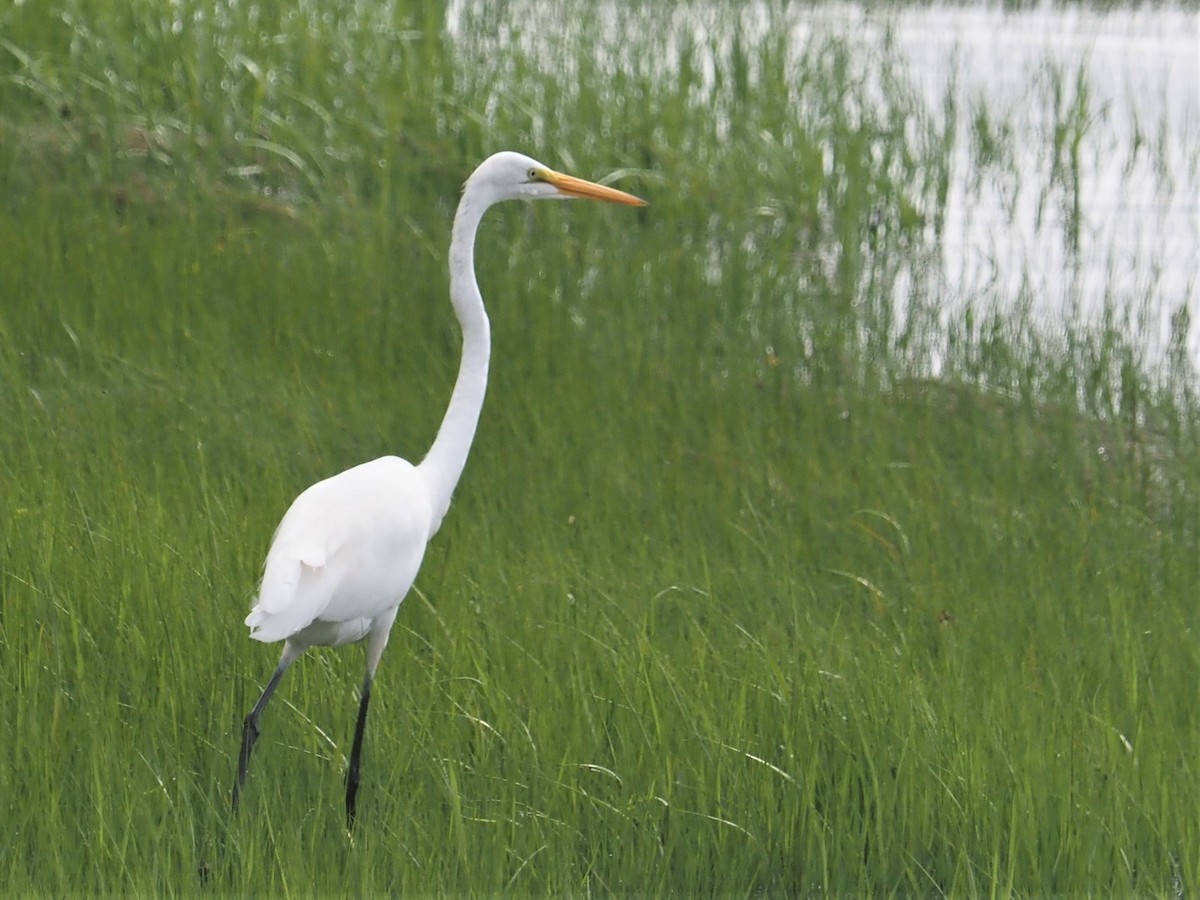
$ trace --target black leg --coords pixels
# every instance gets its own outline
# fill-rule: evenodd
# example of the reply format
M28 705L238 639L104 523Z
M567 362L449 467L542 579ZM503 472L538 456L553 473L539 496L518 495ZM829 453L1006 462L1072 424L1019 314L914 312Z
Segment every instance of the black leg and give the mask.
M359 785L360 763L362 746L371 688L372 679L368 676L363 685L356 726L346 779L346 805L347 827L353 829L356 817L356 797Z
M258 701L245 719L236 780L232 792L232 808L236 811L241 790L245 782L252 749L260 734L259 721L266 706L291 661L287 660L281 662L271 677Z

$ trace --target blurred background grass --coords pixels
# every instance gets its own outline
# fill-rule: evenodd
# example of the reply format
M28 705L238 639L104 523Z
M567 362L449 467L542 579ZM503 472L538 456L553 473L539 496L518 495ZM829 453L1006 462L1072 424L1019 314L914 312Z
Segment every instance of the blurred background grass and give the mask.
M1174 355L1151 365L1120 316L1046 335L1024 317L973 308L948 319L923 286L938 239L953 129L914 98L887 60L865 60L841 39L816 37L802 62L731 7L713 7L708 38L601 64L565 37L551 67L528 48L547 32L496 10L458 12L451 41L441 4L66 3L0 11L0 247L0 496L0 730L8 759L0 768L0 883L8 894L377 893L1174 893L1200 885L1195 716L1196 408L1183 318ZM459 184L485 154L508 147L646 196L647 211L506 205L485 223L477 266L494 325L495 365L475 453L380 670L358 832L345 836L339 798L361 656L314 652L290 673L270 714L242 815L227 812L241 719L276 660L241 627L273 527L295 493L317 479L384 452L419 459L439 423L458 360L444 252ZM653 34L669 7L585 10L574 40L605 27ZM496 56L472 35L507 41Z

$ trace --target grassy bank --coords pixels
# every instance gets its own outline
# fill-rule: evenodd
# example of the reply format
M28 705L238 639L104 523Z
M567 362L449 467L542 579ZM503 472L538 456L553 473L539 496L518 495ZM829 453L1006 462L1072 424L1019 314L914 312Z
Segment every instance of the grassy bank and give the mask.
M532 31L516 23L504 58L447 44L435 3L326 11L311 5L177 5L179 25L148 2L110 8L76 0L57 13L30 3L0 13L6 44L0 89L0 419L0 746L0 887L8 895L505 893L882 894L1192 893L1200 883L1196 604L1199 476L1190 367L1151 371L1118 326L1045 339L1024 322L979 315L945 323L920 298L945 186L946 130L891 77L885 106L864 103L884 66L831 39L797 62L732 14L715 22L710 43L671 47L668 76L634 60L612 72L565 42L557 79L515 50ZM480 157L509 146L590 178L628 169L616 183L649 199L647 212L561 204L498 208L485 223L477 262L496 344L489 400L455 505L399 618L375 691L357 833L345 834L340 792L362 662L358 650L312 653L289 673L269 714L240 816L227 812L241 723L276 659L241 626L272 530L295 493L319 478L384 452L418 459L432 440L454 376L459 342L446 296L444 250L458 185ZM902 320L889 302L899 283L917 286Z

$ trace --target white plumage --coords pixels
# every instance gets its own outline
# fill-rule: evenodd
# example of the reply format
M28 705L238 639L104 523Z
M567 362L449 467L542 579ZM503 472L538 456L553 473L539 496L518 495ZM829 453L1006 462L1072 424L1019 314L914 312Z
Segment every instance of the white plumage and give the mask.
M335 646L366 639L366 671L347 775L346 805L348 824L354 823L363 736L372 682L400 605L417 576L429 540L440 526L470 451L486 390L490 349L490 327L474 274L473 249L480 220L487 208L505 199L586 198L639 206L645 202L626 193L558 173L521 154L502 152L486 159L467 180L454 222L450 247L450 296L463 336L463 355L451 399L433 446L418 466L392 455L364 463L312 485L297 497L279 524L266 559L259 595L245 621L256 641L285 641L280 660L258 701L245 720L232 806L236 809L263 712L287 668L310 645Z
M267 643L287 639L306 645L338 645L364 638L378 617L399 605L416 578L432 528L432 502L418 468L398 457L384 457L360 465L311 486L296 498L280 523L267 556L258 600L246 620L253 638Z

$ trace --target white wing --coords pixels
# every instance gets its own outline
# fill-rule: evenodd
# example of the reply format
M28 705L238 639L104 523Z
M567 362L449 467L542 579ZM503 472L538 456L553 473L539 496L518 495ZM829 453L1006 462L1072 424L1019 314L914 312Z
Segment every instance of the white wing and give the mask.
M396 457L383 457L350 469L311 486L296 498L280 523L267 556L258 599L246 620L253 639L270 642L288 638L315 622L336 623L372 619L400 604L415 579L430 535L432 511L428 490L414 465Z

